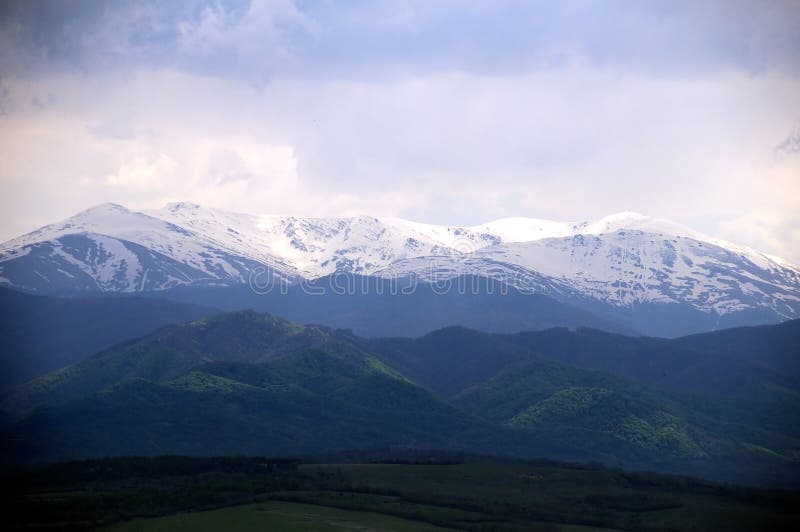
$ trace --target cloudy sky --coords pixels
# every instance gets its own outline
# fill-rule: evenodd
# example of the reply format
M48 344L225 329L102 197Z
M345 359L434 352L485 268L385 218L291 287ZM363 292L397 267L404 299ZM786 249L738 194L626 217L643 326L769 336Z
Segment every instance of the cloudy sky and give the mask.
M628 209L669 219L800 262L800 1L539 2L531 1L312 1L271 0L126 2L5 0L0 6L0 241L110 200L134 208L153 208L179 199L242 212L324 216L368 213L434 223L474 224L512 215L577 221Z

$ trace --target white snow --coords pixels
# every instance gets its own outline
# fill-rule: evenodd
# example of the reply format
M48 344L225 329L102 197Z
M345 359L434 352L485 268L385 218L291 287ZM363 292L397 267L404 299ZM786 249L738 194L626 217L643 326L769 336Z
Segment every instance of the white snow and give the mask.
M744 247L717 240L670 221L627 211L584 222L566 222L529 218L506 218L468 227L426 224L395 218L358 217L342 218L316 218L232 213L188 203L174 203L157 210L137 212L115 204L103 204L0 245L0 263L24 257L35 243L54 242L54 254L92 276L103 290L143 290L149 274L125 242L131 242L204 273L211 280L222 284L247 282L247 274L239 264L244 260L270 266L287 279L314 278L339 271L370 275L416 274L424 277L462 274L507 275L522 285L545 290L577 293L623 307L641 302L687 302L701 309L723 313L751 305L785 306L785 301L800 301L800 268L785 261ZM60 249L57 238L75 234L86 235L109 255L101 264L89 258L78 259ZM169 274L169 284L184 284L192 281ZM125 288L117 287L121 277Z

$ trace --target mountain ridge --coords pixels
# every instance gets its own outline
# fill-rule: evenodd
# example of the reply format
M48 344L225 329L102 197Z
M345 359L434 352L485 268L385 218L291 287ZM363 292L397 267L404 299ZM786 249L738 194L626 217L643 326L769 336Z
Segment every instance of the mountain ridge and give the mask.
M507 218L472 227L430 225L398 219L363 216L347 218L308 218L276 215L256 216L210 209L188 203L176 203L159 210L136 212L114 204L103 204L0 245L0 284L41 293L111 293L158 292L180 287L265 286L274 291L340 274L406 279L434 285L469 275L491 278L523 291L544 295L609 318L613 315L631 320L630 327L649 334L678 335L734 325L778 322L800 316L800 267L756 251L711 238L669 221L627 212L579 223L551 221L531 218ZM675 314L676 327L658 329L666 314ZM703 323L702 328L690 329L691 322ZM647 318L649 311L662 317ZM642 315L646 323L635 323Z
M729 371L732 359L689 349L693 357L677 357L671 362L651 346L668 346L676 340L631 338L598 331L554 329L538 333L503 335L482 333L464 328L447 328L417 340L369 340L321 326L298 326L281 318L251 311L239 311L165 327L145 337L115 346L68 367L25 384L1 404L6 460L34 461L129 454L200 453L321 453L377 447L485 452L518 457L593 460L624 467L697 474L711 478L761 484L796 484L800 382L776 380L774 373L754 372L749 388L737 388L737 376L751 371L745 362ZM764 343L793 323L775 329L761 327L748 332ZM716 383L709 376L726 371L735 379ZM665 370L676 377L674 381L659 380Z

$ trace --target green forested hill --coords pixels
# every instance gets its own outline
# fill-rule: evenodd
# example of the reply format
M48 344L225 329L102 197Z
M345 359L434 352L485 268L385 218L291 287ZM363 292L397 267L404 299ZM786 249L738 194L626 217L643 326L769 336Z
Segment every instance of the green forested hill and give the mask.
M685 473L738 482L781 485L796 483L800 437L794 418L798 409L797 390L777 372L753 373L745 382L760 393L749 399L731 387L748 363L728 355L704 355L703 361L691 361L685 348L669 360L669 344L657 339L630 338L591 331L554 330L528 335L491 335L458 328L446 329L417 340L366 341L351 334L318 326L299 326L269 315L244 310L165 328L143 338L117 346L24 385L3 403L5 456L8 461L44 461L117 455L214 454L308 455L354 449L446 449L516 457L596 461L623 467ZM710 391L704 395L696 380L717 365L723 375L733 360L737 365L722 386L709 377ZM669 383L652 383L652 375L667 368L680 369ZM604 372L580 366L602 366ZM675 384L681 377L687 384L683 387ZM644 362L633 360L641 352Z
M37 296L0 287L0 396L4 396L14 387L46 373L77 362L99 351L120 343L143 336L164 325L202 318L220 312L214 308L151 298L121 297L67 298Z

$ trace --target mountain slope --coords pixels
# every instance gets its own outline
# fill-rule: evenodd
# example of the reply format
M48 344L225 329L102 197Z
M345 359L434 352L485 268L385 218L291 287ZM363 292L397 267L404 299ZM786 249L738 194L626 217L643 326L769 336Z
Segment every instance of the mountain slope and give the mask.
M753 400L763 398L774 400L795 396L800 388L800 375L794 372L797 355L791 344L779 340L796 329L800 319L779 325L754 327L741 330L748 335L741 345L772 345L771 367L757 362L758 356L755 352L744 356L726 347L727 338L738 329L714 332L700 337L689 337L672 340L646 337L630 337L589 329L568 330L563 328L512 334L489 334L458 327L445 328L416 339L391 338L371 340L369 345L373 352L385 362L442 396L450 397L477 383L483 382L509 369L537 360L547 360L588 370L610 373L666 391ZM719 351L715 350L715 338L719 338Z
M238 312L166 328L140 340L110 349L80 363L26 384L2 406L16 421L6 425L3 436L7 459L33 461L127 454L302 454L392 446L431 448L471 449L489 452L500 438L502 449L521 451L525 444L515 433L475 419L442 402L362 350L352 337L319 327L297 327L284 320L251 312ZM545 446L532 446L543 453Z
M417 433L443 445L455 429L471 429L461 414L415 386L361 350L347 338L320 327L301 328L273 317L245 311L165 328L145 338L103 352L76 365L28 383L3 405L22 419L11 431L27 442L25 451L29 457L82 457L107 454L218 453L284 453L357 447L362 437L373 443L407 439L412 444ZM442 437L418 424L408 426L411 419L424 421L442 430Z
M777 325L758 327L739 327L716 332L689 336L675 340L675 344L703 353L718 353L743 359L759 367L764 368L792 377L800 377L800 320L792 320Z
M17 288L46 293L103 292L130 292L160 290L182 285L238 284L247 282L251 271L267 262L276 268L268 272L283 281L294 276L293 268L272 257L239 254L237 247L157 218L113 204L103 204L81 212L58 224L50 225L7 242L0 249L0 280Z
M699 430L695 444L714 455L710 449L724 449L744 461L750 460L744 448L771 449L786 459L792 456L800 433L800 379L795 371L797 354L790 340L800 321L796 320L785 324L736 329L671 340L645 337L633 338L587 329L572 331L564 329L503 335L482 333L464 328L447 328L416 339L374 339L369 344L378 357L413 380L470 412L509 426L542 431L542 426L526 422L538 411L547 421L544 426L554 429L573 446L577 440L595 442L611 445L620 438L630 443L627 431L631 422L653 435L663 429L671 434L671 421L657 429L656 424L676 416ZM587 402L587 407L565 417L544 415L554 408L569 414L574 406ZM770 346L762 358L756 346ZM626 405L643 409L640 415L628 410ZM756 476L763 474L756 468L749 473ZM640 453L645 449L640 447L627 452ZM718 336L720 351L713 350ZM735 343L743 347L738 351L731 348ZM735 445L718 441L734 439ZM604 422L613 423L600 430ZM696 467L710 467L704 462Z
M22 289L46 293L159 291L179 287L264 285L277 292L287 286L342 273L390 278L405 277L432 283L465 276L482 276L500 280L523 292L533 292L576 306L612 322L624 321L629 329L656 335L673 336L737 325L774 323L800 316L800 268L765 254L711 238L671 222L626 212L587 222L557 222L528 218L504 219L473 227L439 226L386 218L362 217L326 219L236 214L178 202L159 210L138 213L113 204L101 205L3 244L0 248L0 282Z
M57 298L26 294L6 289L0 289L0 396L5 396L11 387L43 374L74 363L96 352L121 342L142 336L164 325L197 319L219 312L211 308L163 300L136 298L101 297L81 299Z
M442 289L440 285L424 283L413 284L409 279L399 280L344 274L338 274L291 286L280 292L259 293L248 287L182 288L147 294L151 296L229 310L252 309L279 315L298 323L317 323L337 328L349 329L360 335L369 337L392 336L414 337L451 325L461 325L489 332L515 332L523 330L539 330L555 327L588 327L636 335L636 329L623 325L611 318L604 318L570 304L539 294L528 294L485 277L465 276L453 280L452 289Z
M408 259L394 262L387 275L417 275L428 281L448 279L464 271L506 281L524 291L546 295L590 311L609 320L621 322L645 334L664 336L675 336L745 324L773 323L800 316L800 270L769 257L735 247L726 247L684 236L621 229L601 235L585 235L501 244L478 250L466 257L449 256Z
M446 447L453 446L472 430L464 415L434 399L425 391L378 371L344 365L320 353L307 353L301 358L291 357L297 365L310 366L319 377L323 370L338 389L324 395L297 384L253 386L215 375L199 367L179 377L160 383L143 380L127 381L99 393L38 410L13 427L10 433L26 442L22 455L32 460L82 458L95 456L172 454L217 455L226 454L291 455L398 444Z
M557 434L562 443L573 446L589 445L607 463L646 461L651 468L663 468L684 474L707 476L738 482L761 483L770 478L783 478L783 483L800 468L794 454L800 441L797 435L769 429L752 420L732 420L716 417L681 396L655 391L608 374L579 370L547 361L536 361L503 373L487 382L466 390L454 399L453 404L473 414L539 438Z
M669 350L649 355L649 347L671 344L668 340L631 338L592 331L555 330L515 335L486 334L461 328L446 329L417 340L364 340L351 334L318 326L300 327L277 317L248 311L223 314L185 324L168 326L143 338L107 349L79 363L29 382L2 403L4 456L8 460L36 461L124 454L305 454L372 448L446 449L499 455L599 461L624 467L699 474L713 478L753 483L788 484L798 477L798 388L776 384L769 373L742 391L712 383L706 394L699 392L697 376L705 381L713 367L690 365L666 383L655 379L658 389L644 385L658 375L660 357L669 357ZM586 365L590 351L597 363L632 378L579 368L554 360L559 357ZM707 354L718 370L739 359ZM646 356L643 364L629 364L639 352ZM564 350L539 350L549 344Z
M159 383L178 377L196 367L211 361L249 363L262 363L288 354L311 349L318 350L347 359L354 359L366 364L363 358L367 356L361 347L347 338L322 327L298 327L283 319L248 311L219 315L187 323L167 326L142 338L115 346L73 365L63 368L25 384L8 397L4 405L11 411L24 413L42 404L53 404L99 392L127 381L139 379Z

